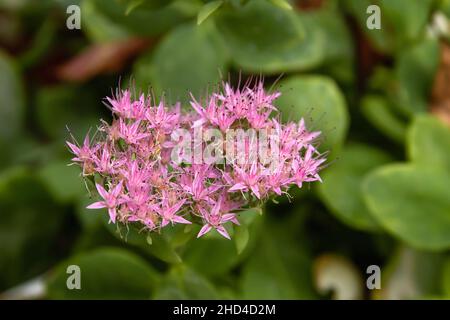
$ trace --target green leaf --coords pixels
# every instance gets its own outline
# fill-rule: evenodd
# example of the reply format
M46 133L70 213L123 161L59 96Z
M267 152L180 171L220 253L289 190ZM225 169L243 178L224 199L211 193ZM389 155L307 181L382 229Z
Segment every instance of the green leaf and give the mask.
M107 0L84 0L82 4L83 28L93 41L109 41L121 39L131 36L154 36L166 31L173 26L194 16L197 12L201 2L196 0L190 1L180 0L168 2L156 1L147 1L139 7L139 10L132 10L125 15L129 1L123 2Z
M395 77L396 81L392 89L392 98L398 107L400 111L409 116L418 113L422 113L427 111L429 94L435 75L438 66L439 56L439 44L437 39L426 39L416 44L412 47L399 53L397 63L395 67Z
M438 2L437 7L438 10L443 12L447 17L450 17L450 1L448 0L443 0Z
M406 0L381 0L380 2L382 15L391 23L400 46L400 44L411 43L425 33L425 29L433 4L433 0L412 1Z
M144 9L159 9L169 4L175 0L119 0L125 2L126 6L125 16L126 15L128 15L137 8Z
M153 243L153 242L152 238L150 234L148 234L146 238L147 243L150 245L154 244Z
M87 209L86 207L96 201L89 197L86 190L86 194L78 199L78 201L76 204L75 212L79 221L85 229L93 228L103 224L103 220L102 215L108 214L103 210L95 210ZM110 233L105 230L108 234Z
M81 5L82 27L83 32L85 32L87 37L92 41L97 42L105 42L125 39L130 36L130 32L118 23L109 17L101 10L101 6L95 1L89 0L83 0ZM113 4L111 0L109 4Z
M409 158L415 163L426 167L437 168L441 168L450 172L450 128L440 120L432 116L423 115L415 118L408 132L408 138L407 142Z
M184 261L189 267L203 275L208 276L214 276L224 274L236 265L240 261L240 256L237 254L235 246L233 242L224 238L214 237L214 234L208 235L191 241L184 254L183 259ZM207 256L207 264L205 259Z
M395 34L392 31L392 27L390 22L385 19L385 17L381 9L381 29L375 29L371 30L367 28L367 19L369 18L369 14L366 13L367 9L370 5L375 4L370 0L361 0L357 1L349 0L344 0L343 2L348 11L356 20L358 24L360 30L362 30L369 39L372 45L378 50L382 52L392 52L396 44Z
M145 3L145 0L132 0L131 2L130 0L126 8L125 15L128 15L137 8Z
M290 3L286 0L269 0L271 3L283 9L292 10L292 7Z
M279 106L282 121L298 121L304 117L308 130L321 130L323 142L320 149L334 151L339 149L345 138L347 131L349 119L346 103L343 94L332 79L321 76L310 75L291 77L281 81L277 87L283 95L274 103Z
M304 70L318 66L324 57L324 40L320 31L313 25L303 24L299 16L294 12L275 7L265 1L256 0L249 3L241 8L222 10L214 16L217 26L229 48L231 52L231 56L235 64L241 69L248 72L261 72L269 74L274 74L287 71Z
M197 24L199 25L205 20L212 14L222 6L223 2L223 0L215 0L217 1L212 1L205 4L200 10L197 16Z
M165 238L170 244L174 249L181 248L189 241L195 237L199 230L195 226L191 225L175 224L177 225L170 226L170 228L165 228L163 232Z
M122 249L112 248L104 248L81 254L61 263L53 273L48 281L48 287L47 291L49 299L148 299L158 282L159 275L151 266L138 256ZM72 275L67 273L67 267L74 264L80 268L80 278L81 290L69 290L67 287L68 278Z
M182 265L178 265L169 272L158 289L152 299L161 300L185 300L206 299L210 300L219 298L216 288L205 278L191 269Z
M14 61L4 53L0 51L0 120L0 141L9 142L16 138L20 134L23 127L25 112L23 85L17 68Z
M234 238L234 240L236 248L238 254L241 254L242 252L246 247L248 243L249 237L249 232L247 226L243 225L237 227L235 227Z
M352 36L343 16L337 9L328 8L325 4L324 7L319 9L305 12L301 11L298 14L299 18L307 28L308 32L318 31L324 39L322 49L324 57L324 62L328 64L327 67L330 67L338 61L344 63L344 67L350 69L352 68L350 63L354 58L354 52Z
M406 124L401 121L394 111L392 106L384 96L368 95L362 99L362 111L365 116L372 124L374 126L387 136L399 143L404 144L406 133Z
M29 164L38 165L52 160L55 156L55 145L45 144L39 142L37 138L27 133L15 138L13 144L10 144L6 141L2 142L0 138L0 147L5 150L8 149L8 152L0 153L0 172L8 169L8 165L13 165L15 166Z
M443 269L443 277L442 282L444 296L445 295L450 297L450 258L448 258Z
M242 226L237 226L234 230L239 233L239 229L243 227L248 229L248 239L244 249L243 242L239 245L243 249L239 254L236 245L236 241L241 241L246 239L233 239L237 237L242 237L242 235L231 234L232 241L228 240L224 238L216 232L212 231L200 238L194 240L189 243L183 257L183 261L194 270L203 275L210 276L216 276L225 274L241 262L253 249L258 244L263 218L260 213L260 210L253 208L239 213L238 218ZM208 263L205 263L205 257L208 257ZM230 227L228 231L234 231Z
M35 35L30 48L20 55L19 62L22 68L28 68L38 63L51 48L54 43L56 36L57 25L54 20L46 19L39 28Z
M40 274L48 269L58 259L58 235L67 212L55 203L40 180L31 172L24 168L13 168L3 172L0 177L0 291Z
M311 299L316 297L312 287L311 260L305 248L299 244L299 241L292 239L292 233L286 232L276 224L273 220L270 224L266 223L264 229L264 233L271 236L262 236L259 240L248 261L243 268L241 281L242 299Z
M362 191L362 181L366 174L372 170L390 161L390 157L380 150L366 145L358 144L354 144L344 148L336 162L326 169L322 175L323 183L319 185L319 189L320 195L327 207L343 222L355 228L363 230L378 230L379 228L377 223L372 216L364 201Z
M373 215L388 232L404 241L411 246L419 249L442 250L450 248L450 191L448 184L450 177L448 173L423 167L405 164L396 164L382 167L369 175L363 183L363 191L366 202Z
M404 0L380 0L376 2L369 0L361 0L357 1L351 0L345 0L344 4L347 9L356 19L360 28L369 38L374 46L382 52L391 53L395 51L400 51L408 45L413 43L424 35L426 27L433 4L433 0L414 1ZM367 28L367 19L371 16L367 12L367 8L374 4L380 6L381 29L373 29L371 30Z
M90 128L94 128L98 124L99 112L104 106L101 105L100 98L81 87L66 85L60 85L56 86L42 88L38 91L36 99L36 113L38 125L49 137L56 140L63 146L65 140L70 140L71 133L81 144L86 134Z
M239 219L240 225L238 226L234 225L234 233L233 238L237 252L239 255L245 252L249 252L249 246L251 250L251 248L257 240L261 225L262 221L261 216L263 213L263 207L255 207L243 211L239 213ZM252 237L250 240L250 234L251 233Z
M48 164L39 170L39 175L42 179L43 182L51 193L54 198L63 203L73 202L86 193L87 193L80 175L81 169L77 166L68 166L66 162L53 162Z
M146 253L168 263L180 263L181 259L175 249L167 238L164 233L160 234L153 232L149 233L149 231L139 231L137 226L129 224L128 226L122 227L116 224L108 223L106 212L103 216L103 220L108 229L119 239L120 239L126 243L139 248ZM146 240L149 234L151 238L151 244Z
M187 103L189 96L188 91L198 97L204 95L206 89L217 83L220 79L221 74L226 74L226 67L228 56L225 48L220 38L212 25L204 23L200 26L190 24L178 26L166 36L154 51L143 55L134 66L134 71L138 87L145 91L152 85L158 95L165 91L172 102L180 100Z

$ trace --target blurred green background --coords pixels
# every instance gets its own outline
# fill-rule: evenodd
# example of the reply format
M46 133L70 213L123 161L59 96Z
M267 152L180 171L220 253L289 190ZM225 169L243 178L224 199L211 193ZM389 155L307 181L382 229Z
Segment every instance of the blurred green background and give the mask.
M12 297L10 289L37 277L43 286L34 297L47 299L96 298L151 299L325 299L329 298L374 299L450 298L450 61L449 36L450 0L227 0L221 1L183 0L0 0L0 294L4 298ZM263 215L251 210L231 242L212 234L198 240L190 230L176 228L152 237L107 225L104 214L83 209L90 201L76 167L69 167L70 155L64 143L70 132L79 139L102 119L111 120L102 100L118 86L134 85L140 90L166 94L169 100L187 102L189 90L201 98L221 77L234 83L251 76L263 76L268 89L273 86L284 93L277 102L285 120L306 119L310 128L323 131L322 151L330 150L329 166L323 172L323 184L306 185L302 190L292 190L293 200L279 199L266 205ZM81 290L66 289L67 267L72 264L81 266ZM377 264L381 269L381 290L368 290L366 267ZM368 30L366 21L372 14L366 11L371 3L380 6L381 29ZM65 22L76 11L66 10L72 4L80 7L81 30L68 29ZM18 295L30 299L29 288Z

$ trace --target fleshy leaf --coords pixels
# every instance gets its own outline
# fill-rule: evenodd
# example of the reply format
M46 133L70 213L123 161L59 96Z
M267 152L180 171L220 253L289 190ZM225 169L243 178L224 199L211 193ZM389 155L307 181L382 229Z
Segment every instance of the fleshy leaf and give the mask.
M48 282L48 297L52 299L148 299L158 282L159 276L157 272L146 262L138 256L126 250L115 248L103 248L97 250L80 254L61 263L51 275ZM69 290L67 283L71 274L66 272L68 267L72 265L79 266L81 290Z
M212 1L205 4L200 10L197 16L197 24L199 25L217 10L222 6L223 2L223 0L215 0L217 1Z
M409 158L415 163L432 168L441 168L450 172L450 128L440 120L434 117L425 115L423 116L416 117L408 133L408 150Z
M280 81L278 87L282 94L277 100L276 103L281 113L281 118L284 122L289 121L298 121L303 118L310 129L316 131L321 131L324 140L321 145L322 150L329 150L334 151L339 149L343 142L347 132L349 118L346 103L343 94L332 79L321 76L310 75L306 76L296 76Z
M450 248L450 199L450 189L448 185L450 178L449 174L440 170L407 164L395 164L381 167L369 175L363 183L364 197L369 208L376 219L388 232L404 241L411 246L419 249L442 250Z
M276 7L265 1L256 0L250 2L242 8L223 10L213 17L230 51L232 59L237 66L245 71L254 72L261 72L269 74L295 70L304 70L312 68L318 65L323 61L324 54L324 39L319 29L314 25L303 24L301 18L293 11L286 10Z
M290 3L286 0L269 0L271 3L283 9L292 10L292 7Z
M146 253L168 263L180 263L181 259L168 239L163 234L151 233L151 243L148 241L146 231L138 231L135 226L130 225L119 229L117 225L108 223L106 211L102 216L104 222L109 231L126 244L128 244L139 248Z
M244 250L248 243L249 237L249 232L247 226L243 225L242 225L236 228L235 229L234 237L233 237L238 255L239 254L241 254L243 250Z
M22 84L15 62L0 50L0 96L2 97L0 100L0 142L4 141L7 142L11 139L16 138L21 132L23 125L25 109L24 100L24 96Z
M316 297L312 285L312 262L306 247L302 246L297 239L292 238L293 233L284 231L278 227L276 222L272 221L269 228L265 223L264 228L265 234L270 233L271 237L263 236L258 239L258 244L252 252L247 263L243 267L241 283L243 299L312 299Z
M45 184L56 200L66 203L73 201L82 196L87 192L82 181L79 168L73 166L69 166L64 162L52 162L42 168L39 172L39 174Z
M366 174L376 168L389 162L390 157L379 149L365 145L348 145L340 154L338 159L326 169L322 175L323 183L319 185L319 189L321 197L327 206L341 221L353 227L364 230L379 230L378 224L372 216L364 201L362 191L362 181Z
M228 57L224 46L214 27L205 22L200 26L190 24L186 25L181 25L170 32L154 51L143 55L134 66L136 81L144 91L151 85L158 94L166 90L170 101L182 101L186 102L189 97L188 90L197 96L203 96L208 85L213 85L219 81L221 74L226 74L226 65Z
M216 288L206 278L185 266L180 265L169 271L153 297L153 299L162 300L171 299L169 300L204 299L218 299L219 297Z
M23 281L28 280L44 272L59 259L58 245L58 236L62 229L63 222L66 216L66 211L55 202L40 179L34 175L31 171L24 168L11 168L3 172L0 176L0 284L1 292Z
M361 105L363 113L372 124L374 126L384 134L399 143L404 143L406 134L406 126L395 113L393 107L385 97L381 96L370 95L363 98Z

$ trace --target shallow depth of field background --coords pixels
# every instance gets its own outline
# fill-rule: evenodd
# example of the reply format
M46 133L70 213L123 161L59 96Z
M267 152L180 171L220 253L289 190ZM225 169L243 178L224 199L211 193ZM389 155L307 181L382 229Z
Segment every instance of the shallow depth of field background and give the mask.
M211 299L325 299L329 298L376 299L450 298L450 57L449 36L450 0L291 0L292 10L283 7L284 0L227 0L198 26L197 15L206 16L205 0L0 0L0 293L39 276L47 288L38 298ZM68 129L80 141L91 127L94 132L100 118L111 120L102 100L120 84L123 89L133 83L136 88L160 95L164 89L168 101L188 101L188 90L200 98L222 77L235 84L253 75L264 77L268 89L273 85L283 93L277 104L285 120L305 119L311 129L323 131L321 151L329 151L329 166L322 172L323 182L304 186L303 190L292 190L293 199L280 198L266 205L263 216L252 212L232 242L213 234L197 241L194 233L179 229L151 237L122 230L123 240L105 220L106 212L83 209L90 203L77 167L67 167L71 157L64 143L70 136ZM81 30L68 30L66 9L71 3L81 6ZM78 265L81 269L81 290L67 290L67 265ZM381 10L381 30L366 28L368 5L377 4ZM369 290L366 285L369 265L381 267L381 290Z

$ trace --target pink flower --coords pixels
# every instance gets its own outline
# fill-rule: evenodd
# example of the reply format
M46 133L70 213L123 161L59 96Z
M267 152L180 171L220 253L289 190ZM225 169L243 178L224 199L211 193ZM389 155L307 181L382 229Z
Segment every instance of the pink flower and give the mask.
M298 129L297 129L300 135L300 142L301 140L303 146L307 145L309 144L319 136L321 132L320 131L310 132L307 131L305 125L304 119L302 117L298 124Z
M294 173L292 180L301 188L303 182L322 181L318 173L319 167L325 160L324 158L312 158L314 151L315 153L315 148L310 145L307 150L303 159L300 156L299 159L295 159L292 164L292 169Z
M252 110L252 112L249 112L248 116L248 120L253 129L262 129L266 127L268 122L269 117L272 111L273 110L269 110L262 112L257 112L256 110Z
M185 174L181 176L180 180L180 184L185 192L192 196L192 200L196 202L205 201L212 202L210 195L216 192L220 187L219 185L215 185L213 184L207 187L206 184L206 180L211 176L209 165L199 165L192 168L197 168L193 173L194 177L192 178L190 174Z
M71 150L76 156L75 158L72 158L72 161L79 162L84 162L89 161L93 159L93 156L99 148L100 147L99 145L95 145L91 148L90 143L89 135L86 135L82 147L79 147L69 142L65 142L69 147Z
M126 124L123 118L119 119L119 136L124 139L126 143L131 144L137 144L139 140L143 139L148 137L150 135L147 133L141 133L140 130L140 124L141 124L140 120L134 122L134 123L130 124Z
M281 168L275 172L268 172L266 177L265 182L266 187L269 187L275 194L280 195L282 194L282 190L281 188L286 185L290 183L289 178L285 177L288 175L283 171L285 171L284 166L281 170Z
M125 90L119 94L118 95L117 99L107 97L106 99L109 103L111 106L111 110L118 115L127 118L131 118L132 104L130 100L131 98L131 94L129 90Z
M96 202L88 206L87 209L93 209L108 208L108 212L110 217L110 221L114 222L115 224L117 212L116 209L118 205L124 202L120 199L120 195L122 190L122 182L118 184L108 192L103 188L100 184L96 183L96 187L99 194L104 200L102 201Z
M136 215L140 217L145 217L149 211L151 211L152 207L150 203L151 199L150 193L148 187L142 188L135 190L131 190L128 195L124 195L123 197L126 201L128 208Z
M121 159L117 160L113 159L112 156L111 151L110 151L108 146L104 145L102 149L101 148L101 153L100 158L96 157L94 160L96 166L95 169L96 170L100 173L107 174L114 174L119 166L125 161L125 159Z
M248 113L250 108L250 104L249 97L245 95L242 95L238 88L235 92L228 83L224 83L224 94L218 93L214 95L222 102L222 103L226 109L235 114L236 118L244 118Z
M233 213L220 214L222 202L220 198L215 204L210 213L203 208L199 207L201 213L206 223L201 229L196 238L198 238L209 232L213 228L220 234L227 239L231 239L228 233L224 227L223 224L229 221L237 225L240 225L236 217Z
M217 110L216 100L212 96L207 107L203 108L201 104L197 102L193 95L191 94L192 101L190 103L193 109L197 112L200 117L198 120L194 121L193 127L198 127L204 124L209 122L213 124L217 124L216 118Z
M215 122L223 132L230 128L236 119L236 116L231 113L222 106L217 112L217 116L216 117Z
M187 200L184 199L171 206L169 204L167 199L163 199L161 206L157 210L157 211L160 215L162 218L161 227L165 227L169 222L173 224L175 223L186 224L190 224L192 223L181 216L176 214Z
M230 192L241 191L246 191L251 190L255 196L259 199L261 198L259 187L259 182L262 178L258 169L258 165L256 162L250 166L250 170L248 172L244 169L237 166L234 168L235 172L234 185L231 186L228 191Z
M303 119L296 123L282 123L277 120L277 110L273 101L279 97L279 92L269 93L264 89L263 83L259 81L253 85L249 82L241 88L234 89L230 84L224 82L223 87L199 102L191 96L191 112L181 112L179 103L169 107L164 100L153 106L150 96L142 95L137 99L132 98L130 91L126 90L107 100L113 113L112 125L102 120L96 140L92 143L87 135L82 146L67 142L69 149L76 156L72 160L83 169L83 175L94 175L110 188L107 192L101 184L96 184L97 191L102 200L89 205L89 209L107 208L110 219L113 223L138 223L148 231L159 230L173 224L190 224L201 219L203 226L198 234L199 238L213 229L226 238L230 237L224 225L228 222L239 225L235 212L245 210L273 197L285 193L294 183L301 187L303 182L321 181L319 172L326 158L313 146L320 132L308 132ZM197 148L201 152L205 151L206 141L192 141L187 139L195 137L197 133L212 129L226 136L230 128L252 133L250 137L237 137L237 141L213 140L219 146L223 143L224 151L241 147L239 158L227 154L224 163L190 163L192 152L175 149L181 144ZM265 137L270 138L264 152L271 162L254 157L253 147L261 147L255 134L261 128ZM179 129L187 131L180 139L172 139L172 132ZM183 155L181 163L175 160L173 155Z
M150 123L152 127L157 128L161 128L164 132L169 133L176 127L179 121L180 115L180 103L176 104L172 112L168 112L165 107L162 100L157 107L149 108L146 114L146 118Z
M151 173L149 172L148 168L145 167L140 170L138 162L139 161L135 160L128 163L126 167L121 169L121 174L125 177L126 181L126 187L130 193L137 192L143 188L147 187L147 182L150 178Z

